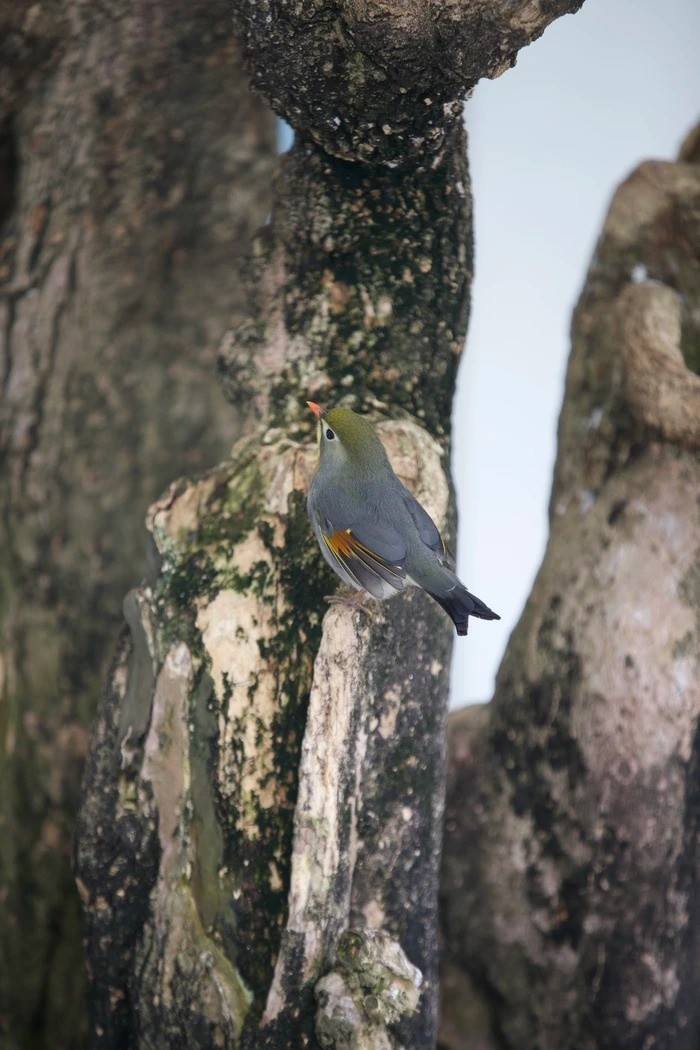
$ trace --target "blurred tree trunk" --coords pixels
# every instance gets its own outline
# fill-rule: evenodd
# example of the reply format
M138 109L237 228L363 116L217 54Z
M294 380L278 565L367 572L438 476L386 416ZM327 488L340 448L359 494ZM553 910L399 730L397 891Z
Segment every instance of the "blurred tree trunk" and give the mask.
M445 959L442 1046L455 1050L491 1047L594 1050L621 1047L696 1050L700 1042L700 535L700 137L699 128L688 138L677 163L647 162L637 169L615 193L576 311L550 513L551 532L545 558L520 622L512 635L489 708L467 708L451 716L449 732L449 782L442 889Z
M123 593L146 573L145 509L175 473L208 465L228 449L238 430L215 379L216 348L230 320L240 318L244 301L237 276L242 250L269 207L269 182L275 149L274 119L249 93L226 3L32 3L1 0L0 13L0 616L0 1040L3 1046L73 1046L83 1039L86 1025L79 903L70 869L71 835L95 697L119 625Z
M130 594L125 605L127 622L103 696L86 775L76 863L86 912L94 1045L151 1046L430 1048L436 1039L437 889L444 794L444 719L452 628L437 606L419 592L380 606L373 619L336 606L324 616L324 596L335 586L312 543L304 498L315 455L313 428L302 403L310 396L391 417L382 430L399 472L443 521L449 516L449 485L441 459L448 451L451 398L466 327L471 260L471 211L460 98L482 75L497 75L513 63L516 52L577 2L549 3L544 11L476 0L433 7L389 3L263 4L242 2L235 5L255 84L297 129L297 143L281 164L271 221L254 244L249 323L226 338L220 358L226 389L246 417L246 431L229 460L193 481L176 483L149 511L149 526L163 561L157 581Z

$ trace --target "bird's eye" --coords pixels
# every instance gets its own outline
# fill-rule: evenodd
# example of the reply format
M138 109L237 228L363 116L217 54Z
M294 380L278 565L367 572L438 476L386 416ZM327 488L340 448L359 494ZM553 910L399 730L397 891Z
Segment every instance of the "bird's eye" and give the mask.
M328 440L331 440L335 438L335 433L329 428L327 428L326 431L325 435Z

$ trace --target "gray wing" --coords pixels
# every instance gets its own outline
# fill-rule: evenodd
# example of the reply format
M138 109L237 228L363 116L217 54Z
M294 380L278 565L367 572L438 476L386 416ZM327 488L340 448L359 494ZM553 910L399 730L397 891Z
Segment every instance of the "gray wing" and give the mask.
M341 514L335 512L332 516L324 512L322 507L315 505L311 511L312 520L324 556L340 577L360 589L364 589L377 598L385 598L405 587L406 574L403 565L407 553L405 544L398 532L390 526Z
M424 544L439 555L442 563L453 570L455 566L455 559L445 544L437 527L430 516L414 496L402 484L404 503L416 527L420 538Z

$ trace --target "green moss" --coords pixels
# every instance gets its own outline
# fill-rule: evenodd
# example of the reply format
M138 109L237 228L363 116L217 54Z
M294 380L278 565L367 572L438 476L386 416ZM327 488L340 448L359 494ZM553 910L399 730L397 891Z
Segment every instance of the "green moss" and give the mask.
M292 493L284 522L284 541L279 544L277 530L263 515L264 492L257 457L258 441L249 445L209 501L195 532L172 538L162 533L156 538L164 560L156 591L164 650L178 639L187 643L197 671L190 712L192 777L191 833L196 842L197 863L193 867L191 882L204 927L220 942L255 998L249 1021L253 1028L261 1012L278 950L287 906L298 769L315 654L320 644L325 597L338 583L319 553L307 517L305 495ZM276 709L270 726L258 713L258 680L243 686L224 680L224 695L216 700L205 684L210 661L195 623L198 609L224 589L255 595L271 619L265 640L259 640L261 657L275 674ZM257 791L242 790L241 771L248 757L244 741L250 738L251 724L259 752L272 741L264 787L272 787L279 804L263 808ZM236 715L227 727L229 769L220 777L215 773L220 763L218 712L230 713L233 688L246 691L237 697ZM234 547L254 531L267 553L243 572L234 560Z
M290 499L285 525L285 544L275 544L274 530L265 520L256 527L275 567L274 577L257 581L270 595L274 586L280 590L285 615L273 621L273 635L259 642L261 657L276 670L277 708L270 730L273 743L269 780L274 781L284 801L279 807L261 808L256 797L241 795L232 807L227 799L226 824L226 848L232 864L244 857L244 881L240 898L244 904L238 917L244 940L250 946L243 963L246 979L256 993L257 1005L261 1008L271 976L286 911L299 759L305 725L313 663L320 642L322 616L325 609L324 597L335 584L317 549L307 518L304 495L295 492ZM234 732L242 732L248 718L255 717L256 687L249 688L249 711ZM242 817L256 828L256 838L244 837L239 830ZM260 725L257 730L261 736L267 727ZM278 878L271 879L273 865Z
M196 837L198 862L192 876L203 921L226 946L227 953L236 961L237 945L246 945L239 962L244 978L255 994L255 1012L258 1016L271 975L286 910L298 769L314 656L320 642L325 595L335 587L334 578L318 552L307 518L304 495L296 492L290 500L283 544L276 543L274 527L261 516L261 478L253 450L236 465L236 471L211 500L195 534L170 539L160 535L159 546L166 555L157 588L165 647L177 639L187 642L201 676L209 665L196 624L197 607L225 588L256 595L272 616L272 636L260 642L261 656L276 673L277 711L269 728L256 710L258 681L248 684L245 708L229 726L231 770L226 779L232 794L210 794L216 779L218 737L214 713L207 714L207 701L202 701L200 678L192 698L193 744L192 834ZM263 788L272 781L281 805L263 809L256 793L241 790L239 773L246 758L244 743L252 721L259 750L272 738L271 768ZM243 573L231 558L236 544L255 529L268 554ZM226 682L220 709L229 710L233 683ZM285 615L274 619L279 598Z
M163 559L155 594L161 616L163 640L166 646L177 640L184 640L194 654L203 659L201 639L195 625L197 607L203 600L210 601L224 588L261 595L265 592L269 568L265 562L257 562L248 573L241 573L231 559L234 546L255 528L260 509L261 478L257 457L257 442L251 442L236 461L231 472L200 515L196 532L172 537L162 529L154 528L154 537Z
M695 651L695 639L692 631L688 631L683 637L675 642L672 653L674 659L681 659L693 655Z

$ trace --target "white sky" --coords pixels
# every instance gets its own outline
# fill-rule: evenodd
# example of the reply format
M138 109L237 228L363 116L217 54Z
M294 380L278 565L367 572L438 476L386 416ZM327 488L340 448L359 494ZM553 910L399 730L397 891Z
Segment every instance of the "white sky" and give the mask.
M467 639L455 639L452 692L454 706L491 699L496 671L510 633L521 612L543 554L547 533L546 515L555 451L556 429L568 352L570 319L611 194L618 183L642 158L673 158L686 132L700 117L700 2L696 0L587 0L580 13L557 20L536 43L520 53L517 66L497 80L481 82L467 108L476 228L476 269L466 355L460 371L456 403L453 466L459 506L459 570L468 587L504 617L499 624L474 621Z

